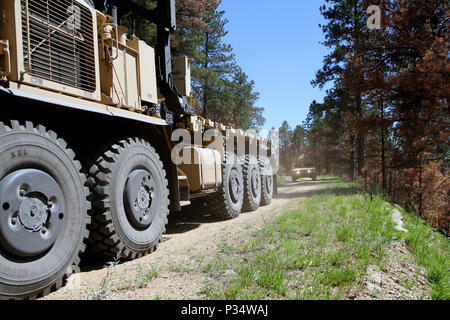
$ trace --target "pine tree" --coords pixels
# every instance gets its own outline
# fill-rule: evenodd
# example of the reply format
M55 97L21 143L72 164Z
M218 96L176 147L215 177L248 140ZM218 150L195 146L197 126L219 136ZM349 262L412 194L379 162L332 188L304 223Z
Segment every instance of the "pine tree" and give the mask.
M356 144L359 174L361 170L359 152L358 133L364 133L364 166L362 170L366 190L382 190L390 194L392 199L409 207L420 215L432 221L435 226L448 233L450 224L449 203L450 178L449 174L450 126L450 112L448 104L450 93L448 84L450 71L448 3L440 0L421 1L417 0L404 1L400 0L358 1L330 1L334 6L327 9L323 6L322 11L329 22L324 28L328 46L334 51L325 58L325 67L318 72L313 84L323 86L330 81L334 81L334 88L328 91L323 104L312 103L306 124L308 152L313 155L317 166L321 166L331 157L336 164L346 152L350 152L350 163L353 163L353 145ZM370 4L378 4L384 16L381 30L370 30L366 28L356 28L355 17L350 7L353 3L353 12L361 11ZM359 99L362 107L360 113L356 103Z
M336 86L349 91L348 87L341 83L341 77L350 57L359 57L359 52L355 50L361 40L362 30L366 22L366 15L362 0L325 0L329 6L323 5L320 9L321 13L328 22L326 25L320 25L325 35L325 40L324 45L333 51L324 58L324 67L316 73L316 79L312 81L313 85L322 88L329 82L333 82ZM351 92L342 92L341 98L347 98L349 102L347 105L349 112L354 115L354 123L358 123L363 113L362 99L360 85L362 79L359 68L354 68L352 80L353 84ZM354 127L354 133L356 140L357 165L358 175L362 175L362 171L364 166L364 128ZM350 141L353 143L355 137L350 137Z
M232 115L232 120L230 121L234 126L242 128L242 129L259 128L264 124L265 120L262 116L263 108L256 107L256 103L259 98L259 93L254 91L254 81L249 81L247 76L240 67L236 67L233 73L231 80L225 82L225 85L228 95L224 100L228 105Z
M206 27L202 29L199 34L200 40L198 48L198 60L194 59L193 68L194 88L196 97L200 103L203 110L202 115L206 118L218 111L220 106L218 93L225 84L225 82L232 74L235 64L231 46L224 43L223 40L227 33L225 27L227 20L223 18L224 11L212 10L205 19Z
M232 47L223 41L227 33L226 28L227 21L224 17L224 11L219 10L220 0L177 0L177 29L172 39L172 56L186 56L192 59L192 72L193 94L192 104L203 117L240 127L244 129L253 128L259 128L264 124L265 120L262 114L264 109L255 105L260 94L253 89L255 85L235 62ZM135 34L152 45L156 45L156 29L154 25L134 14L130 13L122 18L122 23L130 28L130 33ZM152 10L156 4L150 0L134 0L139 4Z

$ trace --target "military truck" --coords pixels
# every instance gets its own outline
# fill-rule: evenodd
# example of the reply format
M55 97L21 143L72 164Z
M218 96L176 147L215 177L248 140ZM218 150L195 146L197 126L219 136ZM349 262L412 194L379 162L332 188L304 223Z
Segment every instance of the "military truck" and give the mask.
M291 178L292 182L296 182L298 179L305 178L310 178L314 181L318 180L317 179L317 174L315 166L314 168L312 162L306 159L304 154L301 155L301 156L296 159L293 165L294 167L291 171Z
M314 181L317 181L317 178L316 169L312 167L308 168L295 168L291 170L291 178L292 182L296 182L298 179L303 178L310 178Z
M158 247L168 221L169 212L179 212L183 206L198 202L212 213L226 219L236 218L242 210L251 211L272 201L275 184L273 165L274 144L266 138L197 116L191 104L190 61L187 57L171 57L170 35L176 28L175 0L155 0L157 8L150 10L139 6L132 1L46 0L1 0L0 5L0 258L0 298L8 299L40 297L60 288L71 274L78 271L80 257L86 248L97 255L131 260L153 252ZM131 11L157 26L157 44L154 48L135 36L130 36L125 28L119 24L120 16ZM183 144L179 144L182 134L175 134L179 129L189 133ZM187 155L195 161L179 163L178 159Z

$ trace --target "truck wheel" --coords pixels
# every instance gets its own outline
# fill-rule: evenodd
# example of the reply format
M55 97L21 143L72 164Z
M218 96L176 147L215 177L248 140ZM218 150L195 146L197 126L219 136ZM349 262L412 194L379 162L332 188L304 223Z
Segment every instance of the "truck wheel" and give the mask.
M297 178L293 177L291 177L292 182L296 182L297 180Z
M168 184L165 171L158 155L153 147L146 141L135 138L129 138L112 145L109 150L102 154L90 168L88 183L94 196L92 216L94 221L91 226L91 236L89 240L89 250L108 257L119 255L123 259L132 260L154 251L161 240L167 223L169 200Z
M91 221L87 213L91 205L87 199L88 189L85 185L86 181L79 162L74 160L75 155L72 150L68 149L66 143L53 132L40 125L35 126L30 121L22 125L17 121L12 121L9 127L0 121L0 299L33 299L46 295L62 286L66 279L75 271L80 260L79 255L86 249L83 240L88 237L87 225Z
M205 205L207 209L212 215L225 219L235 219L240 213L243 205L244 193L244 185L242 168L238 162L234 154L226 152L224 161L222 165L223 185L219 189L219 191L205 198Z
M260 158L259 163L261 171L262 178L261 199L261 206L265 206L270 204L272 200L274 187L273 174L272 165L271 167L270 159L266 158Z
M244 190L243 211L248 212L257 210L260 204L261 198L261 177L260 170L257 159L255 157L248 155L241 157L240 161L243 171L244 186Z

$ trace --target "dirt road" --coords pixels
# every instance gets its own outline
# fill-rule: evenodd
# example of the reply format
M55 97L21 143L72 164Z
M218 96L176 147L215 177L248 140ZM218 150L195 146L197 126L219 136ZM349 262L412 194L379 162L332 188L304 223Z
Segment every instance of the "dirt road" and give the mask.
M218 220L187 208L183 212L172 214L169 218L169 222L165 236L157 251L152 254L136 260L119 264L112 269L97 265L89 265L82 268L80 275L71 278L67 286L45 297L44 300L97 298L118 299L191 299L200 298L202 285L206 279L204 273L191 270L192 261L200 263L214 256L218 245L225 239L238 239L260 228L267 220L284 212L295 198L310 197L315 193L320 192L321 186L328 181L289 183L279 188L279 196L273 200L271 205L263 207L254 212L241 214L237 219L225 221ZM143 283L150 276L144 271L150 268L158 270L157 276L147 283ZM137 279L136 274L140 275L144 279Z
M156 252L136 260L117 264L113 267L105 267L105 264L84 264L80 273L70 278L68 285L42 299L48 300L113 299L135 300L150 299L204 299L202 292L206 283L212 280L202 267L213 261L217 261L218 251L229 243L239 243L247 240L253 232L275 217L291 209L302 208L302 198L309 198L316 194L327 192L322 186L334 181L320 180L315 182L307 181L287 184L279 188L279 195L270 205L249 213L243 213L236 219L225 221L197 212L191 208L187 208L180 213L171 215L163 241ZM388 248L385 271L380 272L370 266L361 281L359 291L352 293L351 299L419 299L428 298L429 288L424 270L418 267L416 262L405 243L396 241ZM332 189L333 194L342 194L355 191L343 189ZM234 270L226 270L225 274L233 274ZM415 286L400 284L404 283L415 283Z

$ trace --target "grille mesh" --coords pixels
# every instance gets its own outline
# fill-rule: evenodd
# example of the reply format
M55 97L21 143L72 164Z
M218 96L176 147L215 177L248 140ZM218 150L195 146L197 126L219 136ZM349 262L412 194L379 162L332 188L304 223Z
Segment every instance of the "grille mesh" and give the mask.
M96 91L95 62L92 15L88 9L73 0L21 0L22 10L23 48L24 63L26 68L30 67L31 75L90 92ZM28 50L30 50L31 62L28 54ZM29 28L29 35L27 31L27 24Z

